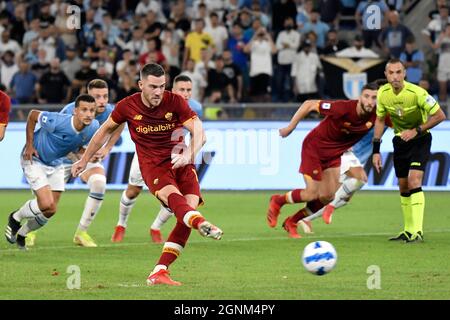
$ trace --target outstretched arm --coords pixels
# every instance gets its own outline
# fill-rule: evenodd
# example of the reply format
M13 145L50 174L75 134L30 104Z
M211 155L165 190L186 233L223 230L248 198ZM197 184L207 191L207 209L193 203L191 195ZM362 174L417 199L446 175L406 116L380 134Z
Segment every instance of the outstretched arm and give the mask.
M110 137L110 138L106 144L96 152L94 156L94 160L101 160L105 158L109 154L111 150L119 139L124 128L125 124L124 122L123 124L119 125L118 129L113 132Z
M82 173L86 167L86 166L89 161L100 148L104 145L111 135L116 129L120 127L120 124L115 123L110 116L105 123L99 128L92 138L85 152L80 160L73 164L72 169L72 175L75 177Z
M189 131L191 136L191 140L188 148L183 153L179 154L174 154L172 157L173 170L174 169L185 166L190 163L194 163L196 156L202 147L206 142L205 132L204 132L201 120L197 117L183 124L185 128Z
M298 123L307 116L310 112L314 111L318 111L318 108L320 100L307 100L302 104L292 118L288 126L279 130L280 136L284 138L285 137L289 136L293 130L297 127Z

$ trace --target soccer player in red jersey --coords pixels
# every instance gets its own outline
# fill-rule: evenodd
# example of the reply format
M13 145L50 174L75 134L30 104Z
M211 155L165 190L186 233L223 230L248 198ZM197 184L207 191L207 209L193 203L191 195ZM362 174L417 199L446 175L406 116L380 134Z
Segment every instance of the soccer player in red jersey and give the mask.
M317 111L326 117L304 138L301 154L301 163L299 171L303 174L306 185L306 189L297 189L290 191L284 195L273 195L270 200L267 216L267 220L270 227L276 226L281 207L287 203L294 203L307 202L307 206L312 212L316 212L325 205L333 200L335 193L339 186L340 167L342 154L358 141L373 127L376 117L375 110L378 85L374 83L369 83L364 86L358 100L339 100L335 101L319 100L308 100L303 103L291 120L288 126L279 130L281 137L285 138L296 128L300 120L313 111ZM291 238L300 238L297 229L297 223L309 214L304 208L284 221L283 226ZM354 177L362 181L364 177Z
M223 233L220 229L204 219L200 212L195 210L201 201L200 189L195 168L193 164L196 155L203 145L205 138L203 134L202 122L190 108L187 103L180 95L165 91L166 79L164 69L158 64L151 63L144 66L140 72L140 78L139 85L141 92L131 95L118 102L110 117L100 128L90 142L82 158L72 166L72 175L77 176L84 170L88 161L110 136L122 123L127 122L132 141L136 144L136 150L142 175L146 184L154 195L176 215L177 223L164 245L162 254L157 264L147 279L147 285L165 284L170 285L181 285L169 277L168 268L177 258L186 244L192 228L197 229L202 236L220 240ZM188 147L184 142L183 127L191 133L191 141Z
M6 127L9 121L9 113L11 108L11 104L10 99L7 94L0 90L0 141L2 141L4 137L6 129Z

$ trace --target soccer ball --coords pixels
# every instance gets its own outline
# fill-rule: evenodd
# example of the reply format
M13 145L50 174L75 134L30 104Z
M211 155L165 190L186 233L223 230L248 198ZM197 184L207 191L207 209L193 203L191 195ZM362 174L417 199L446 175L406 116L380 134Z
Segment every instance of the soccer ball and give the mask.
M302 258L302 262L306 270L316 275L323 275L331 271L335 267L337 260L337 254L335 248L329 242L323 241L318 241L307 244L303 251Z

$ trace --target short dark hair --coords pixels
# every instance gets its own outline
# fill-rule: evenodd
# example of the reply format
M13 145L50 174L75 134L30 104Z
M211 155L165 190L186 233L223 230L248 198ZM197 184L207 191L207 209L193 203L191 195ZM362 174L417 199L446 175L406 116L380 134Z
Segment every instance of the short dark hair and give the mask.
M191 78L186 75L182 74L179 75L178 75L174 78L173 82L174 84L178 82L192 82Z
M386 68L387 66L387 65L392 64L400 63L403 67L405 70L406 68L403 62L398 58L391 58L386 64Z
M88 90L95 89L108 89L108 85L107 82L101 79L93 79L88 83L87 88Z
M365 90L378 90L379 86L380 85L376 82L371 82L366 84L362 87L362 88L361 92Z
M93 96L86 94L82 94L78 96L75 101L75 107L76 109L79 105L81 101L82 102L95 103L95 98Z
M383 78L379 78L381 79L376 79L374 82L380 87L388 83L387 79Z
M146 78L149 76L161 77L161 76L165 75L165 72L162 66L158 64L154 63L148 63L141 69L140 74L140 78L141 80Z

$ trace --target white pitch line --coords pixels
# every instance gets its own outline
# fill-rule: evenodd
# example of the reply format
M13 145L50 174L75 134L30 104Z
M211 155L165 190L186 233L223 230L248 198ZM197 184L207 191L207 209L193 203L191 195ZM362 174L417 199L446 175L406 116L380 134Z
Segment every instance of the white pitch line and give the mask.
M282 240L289 240L302 242L302 240L316 239L323 238L323 239L332 238L358 237L381 236L389 236L394 233L382 232L379 233L351 233L345 234L341 233L335 234L307 235L299 240L293 240L287 236L279 237L253 237L230 239L222 239L217 243L230 242L240 242L259 241ZM106 244L100 245L96 248L118 248L122 247L145 246L153 246L157 245L149 241L145 242ZM34 251L76 249L81 248L80 246L72 245L68 246L30 247L29 252ZM437 230L427 231L426 234L435 233L449 233L450 229L435 229ZM9 249L0 249L0 253L15 252L24 252L17 248L13 248ZM189 244L202 243L212 243L216 242L201 240L190 240ZM85 248L82 250L90 250L95 251L95 248Z

